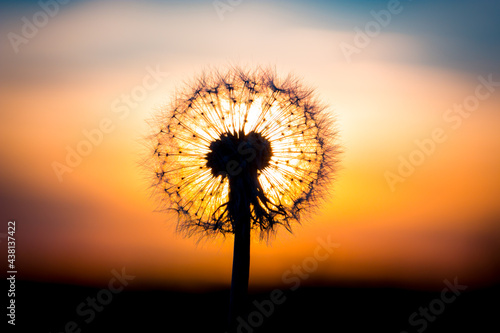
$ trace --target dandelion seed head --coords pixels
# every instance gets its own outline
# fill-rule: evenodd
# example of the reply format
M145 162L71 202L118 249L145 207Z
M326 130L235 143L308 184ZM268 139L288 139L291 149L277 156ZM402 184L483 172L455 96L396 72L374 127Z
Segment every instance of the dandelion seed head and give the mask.
M276 232L278 225L290 230L293 223L298 222L322 200L335 171L337 148L335 144L336 133L332 124L332 118L325 107L316 100L312 90L306 88L296 79L290 76L281 80L274 71L261 69L250 72L237 68L232 68L224 72L213 71L205 73L190 83L154 121L155 132L149 138L153 150L146 162L154 174L153 188L167 209L176 211L178 215L178 230L188 235L213 235L233 233L238 214L234 207L234 201L242 201L250 207L251 227L258 232L261 238L268 238Z

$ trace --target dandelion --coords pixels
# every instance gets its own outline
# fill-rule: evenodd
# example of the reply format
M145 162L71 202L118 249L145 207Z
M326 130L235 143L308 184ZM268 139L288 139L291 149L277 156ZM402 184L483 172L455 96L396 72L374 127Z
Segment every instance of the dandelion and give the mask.
M308 212L312 211L322 199L335 170L337 150L331 118L323 105L318 102L313 93L292 76L280 80L274 71L260 69L250 72L235 67L223 72L208 72L197 78L175 97L171 105L155 119L155 131L151 137L151 152L148 162L155 175L153 187L166 209L176 211L178 218L177 230L188 236L196 235L200 237L235 234L231 299L232 318L242 311L248 286L250 239L251 229L266 240L276 233L280 226L289 231L295 222L300 222Z

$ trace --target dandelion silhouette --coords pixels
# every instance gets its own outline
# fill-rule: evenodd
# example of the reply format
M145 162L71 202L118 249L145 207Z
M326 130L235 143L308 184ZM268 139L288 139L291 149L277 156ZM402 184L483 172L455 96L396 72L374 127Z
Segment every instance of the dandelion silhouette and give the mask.
M281 226L290 231L293 223L300 222L306 212L312 211L323 197L334 172L337 150L333 142L336 134L333 128L331 118L324 107L314 97L313 91L304 87L299 81L291 76L281 80L272 69L260 69L250 72L235 67L223 72L206 72L196 79L174 98L173 103L155 119L156 130L151 137L152 151L148 161L155 176L153 187L167 210L175 210L178 216L177 230L188 236L196 235L200 237L234 234L234 246L231 294L230 319L234 324L235 317L243 313L248 286L250 255L250 234L253 229L261 238L268 240Z

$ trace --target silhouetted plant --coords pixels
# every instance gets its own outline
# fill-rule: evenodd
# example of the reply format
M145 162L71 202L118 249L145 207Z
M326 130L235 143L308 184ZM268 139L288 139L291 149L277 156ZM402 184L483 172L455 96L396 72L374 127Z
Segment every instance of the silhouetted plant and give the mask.
M263 240L275 234L279 225L291 232L292 224L304 218L304 212L311 212L323 197L334 172L338 147L333 143L336 135L332 125L332 117L314 96L313 91L304 87L299 81L291 76L281 80L273 70L258 69L250 72L235 67L223 72L215 71L204 73L175 96L170 106L154 119L154 134L150 137L151 153L148 163L155 176L153 186L164 208L175 211L178 216L177 230L188 236L195 235L199 237L235 234L231 296L231 320L243 311L248 284L251 230L255 230Z

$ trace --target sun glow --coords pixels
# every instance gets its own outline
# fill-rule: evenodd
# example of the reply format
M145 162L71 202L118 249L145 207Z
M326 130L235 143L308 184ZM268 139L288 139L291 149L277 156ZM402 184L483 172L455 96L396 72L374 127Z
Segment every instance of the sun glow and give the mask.
M180 97L176 99L170 108L157 119L158 128L152 137L153 146L152 167L156 175L154 186L166 208L176 210L180 219L179 228L190 234L200 232L232 232L232 218L227 206L231 191L230 182L242 173L255 174L255 183L249 187L253 197L251 204L253 227L264 233L274 232L274 224L284 225L289 230L291 221L298 220L301 212L313 205L333 170L335 147L330 141L335 137L335 133L329 131L329 121L320 105L311 97L311 92L292 79L279 80L270 72L247 73L236 70L223 75L218 74L211 77L203 76Z

